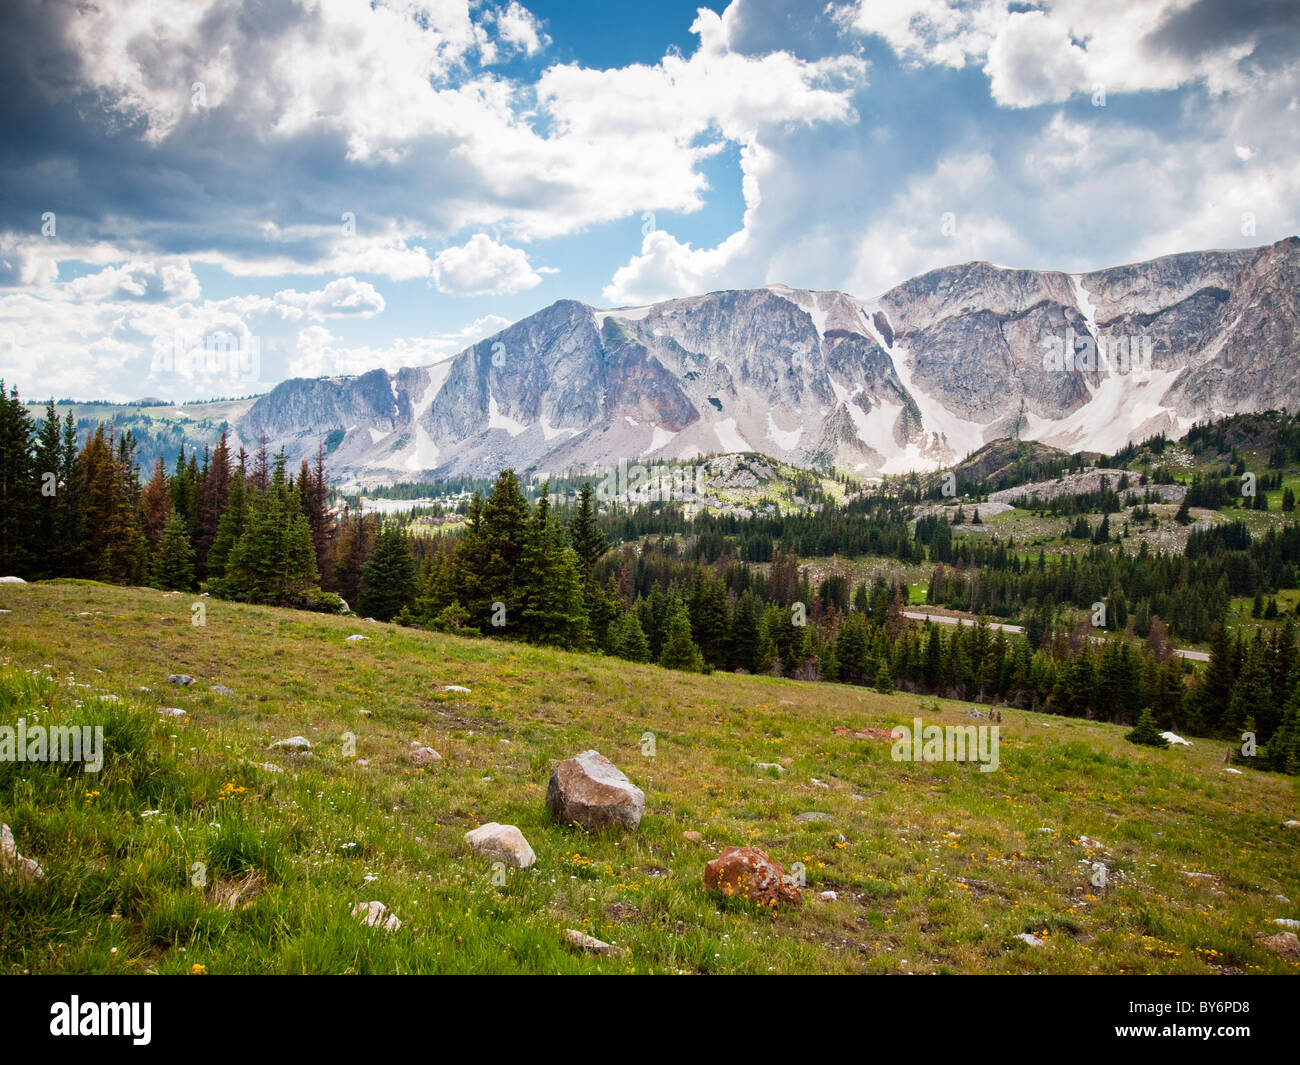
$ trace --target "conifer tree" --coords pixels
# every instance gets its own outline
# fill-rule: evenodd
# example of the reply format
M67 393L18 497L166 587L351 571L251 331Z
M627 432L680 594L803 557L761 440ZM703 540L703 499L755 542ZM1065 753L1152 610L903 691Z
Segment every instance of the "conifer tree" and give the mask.
M587 618L583 594L581 563L573 549L568 546L550 508L548 483L544 489L528 524L525 547L520 559L517 594L519 602L519 631L531 642L574 648L585 646L588 637Z
M380 621L389 621L414 600L415 592L416 566L405 531L394 522L384 526L376 537L371 553L362 567L358 609L363 616L373 617Z
M1162 736L1157 726L1153 712L1150 707L1146 707L1141 712L1134 729L1126 734L1125 738L1131 743L1160 748L1165 748L1169 746L1168 740Z
M667 634L659 660L659 664L667 668L699 673L703 665L703 658L692 638L688 611L679 600L675 599L668 623Z
M174 511L168 514L162 534L154 566L154 584L162 589L187 591L192 589L194 582L194 555L184 519Z

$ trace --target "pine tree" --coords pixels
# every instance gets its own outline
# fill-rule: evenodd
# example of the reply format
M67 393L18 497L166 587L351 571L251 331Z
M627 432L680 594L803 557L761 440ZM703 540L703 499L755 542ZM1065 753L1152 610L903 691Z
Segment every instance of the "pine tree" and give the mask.
M207 557L207 569L210 577L220 578L224 575L229 555L243 533L247 518L247 508L244 472L236 469L231 479L226 505L219 517L216 534Z
M58 533L59 527L61 447L60 424L53 399L48 404L35 441L33 473L37 478L34 495L37 513L34 541L37 548L34 571L44 578L58 575Z
M892 694L894 689L893 682L889 665L886 660L882 659L876 672L875 679L875 690L881 694Z
M608 549L609 543L597 520L594 492L591 483L584 483L580 490L577 510L569 525L569 540L579 559L583 580L591 580L595 565Z
M1169 745L1168 740L1161 735L1150 707L1146 707L1141 711L1134 729L1126 734L1125 738L1132 743L1166 749Z
M703 657L692 638L688 611L680 601L675 599L667 628L667 634L662 652L659 659L659 664L667 668L699 673L703 665Z
M741 669L751 673L756 672L760 619L759 614L760 604L752 589L747 589L738 598L732 614L727 643L727 664L732 670Z
M14 387L6 396L3 383L0 379L0 575L32 576L35 558L32 538L38 502L37 489L37 473L33 453L34 426Z
M303 606L319 581L308 522L302 512L296 489L290 489L285 474L282 451L276 461L270 483L265 490L255 490L252 494L243 531L228 557L222 579L211 584L215 594L250 602L287 606Z
M169 489L165 467L160 455L155 463L152 474L142 493L141 503L143 527L151 553L155 554L159 551L167 524L174 512L171 493Z
M615 625L614 652L617 656L634 662L644 663L650 661L650 649L648 640L641 626L637 612L632 609L621 614Z
M588 638L588 621L583 594L582 564L573 549L568 546L549 506L549 483L544 489L528 525L525 548L520 560L517 594L520 603L519 630L531 642L573 648L584 647Z
M154 566L154 584L162 589L187 591L192 589L194 582L194 555L184 519L174 511L170 511L165 523Z
M358 610L363 616L372 617L380 621L389 621L413 601L415 596L416 564L411 552L406 533L397 524L393 523L383 527L376 538L369 556L362 567Z

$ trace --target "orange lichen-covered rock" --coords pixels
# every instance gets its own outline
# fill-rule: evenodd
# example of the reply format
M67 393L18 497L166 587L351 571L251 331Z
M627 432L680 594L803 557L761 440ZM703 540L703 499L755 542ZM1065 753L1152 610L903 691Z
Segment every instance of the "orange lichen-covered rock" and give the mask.
M801 903L801 895L797 887L789 882L780 863L774 861L761 849L746 846L726 848L719 857L706 863L704 879L706 889L729 897L742 896L760 904Z

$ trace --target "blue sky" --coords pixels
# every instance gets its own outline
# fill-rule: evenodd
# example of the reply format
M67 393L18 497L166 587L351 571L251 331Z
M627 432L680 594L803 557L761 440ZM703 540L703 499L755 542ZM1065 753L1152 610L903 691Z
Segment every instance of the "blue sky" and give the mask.
M258 392L285 378L432 363L561 297L607 307L777 281L871 297L924 270L973 259L1075 272L1199 248L1257 246L1300 231L1300 6L1275 0L1043 0L1039 3L923 0L734 0L730 4L395 0L132 0L96 7L18 0L0 14L0 375L29 397L188 398ZM230 344L256 353L256 363L219 356Z

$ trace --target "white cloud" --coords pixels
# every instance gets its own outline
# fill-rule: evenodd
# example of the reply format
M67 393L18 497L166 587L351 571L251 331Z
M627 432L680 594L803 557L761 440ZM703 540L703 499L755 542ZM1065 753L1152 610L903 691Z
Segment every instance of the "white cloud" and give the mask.
M316 318L351 317L371 318L385 309L385 301L378 291L368 282L361 282L352 277L343 277L329 282L323 289L307 293L301 293L294 290L286 290L275 293L275 300L301 309Z
M78 278L69 283L68 292L76 298L86 300L140 300L144 301L177 300L197 300L200 294L200 285L186 258L180 258L172 261L131 261L119 266L107 266L95 273Z
M458 296L502 295L531 289L541 283L541 275L530 266L527 256L522 250L498 243L483 233L477 233L463 246L449 248L438 254L433 261L432 274L439 291Z
M499 36L507 44L529 56L535 55L550 44L550 38L542 32L540 23L535 16L515 0L511 0L508 8L496 15L495 19Z
M1013 14L1007 19L989 49L986 71L990 76L992 97L1003 105L1022 107L1067 99L1085 85L1087 55L1070 40L1068 28L1041 10Z

